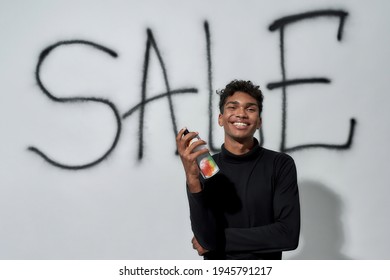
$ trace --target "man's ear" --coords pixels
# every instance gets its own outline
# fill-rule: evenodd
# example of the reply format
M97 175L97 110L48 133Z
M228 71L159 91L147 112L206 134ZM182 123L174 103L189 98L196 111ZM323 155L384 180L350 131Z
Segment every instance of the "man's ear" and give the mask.
M223 126L222 115L223 114L219 113L218 119L218 123L222 128Z
M259 121L257 126L257 130L258 128L259 130L262 125L262 119L263 118L259 117Z

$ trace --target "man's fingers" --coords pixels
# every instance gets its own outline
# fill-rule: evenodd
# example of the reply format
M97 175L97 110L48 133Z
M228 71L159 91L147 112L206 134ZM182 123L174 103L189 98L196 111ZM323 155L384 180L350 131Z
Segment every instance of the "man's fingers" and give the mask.
M207 250L202 247L199 243L195 237L193 237L191 241L193 245L193 249L197 250L199 256L201 256L205 254L206 252L207 254Z
M177 143L182 139L184 132L186 129L187 128L182 128L178 133L176 137L176 141Z
M191 149L187 151L191 153L193 149L200 145L205 144L204 140L194 141L190 146L190 143L192 139L197 137L198 133L194 132L189 132L188 134L184 135L184 130L185 132L186 128L182 128L177 135L176 140L177 147L179 152L181 155L191 146ZM195 142L200 142L198 141L202 141L201 143L197 143ZM196 144L198 145L194 146L192 144Z
M200 139L199 139L191 143L189 143L187 144L186 151L189 153L195 153L198 151L194 151L198 148L202 146L207 144L204 140ZM208 152L207 148L203 149L201 150L205 150L206 149ZM202 154L201 152L200 154Z
M197 249L200 245L195 237L193 237L191 241L194 249Z
M191 132L184 136L183 135L184 129L183 129L178 133L177 140L177 145L179 153L182 156L190 155L195 158L202 154L206 153L209 151L207 148L196 151L195 150L199 147L207 144L204 140L200 139L195 140L191 144L191 140L195 138L198 134L195 132Z

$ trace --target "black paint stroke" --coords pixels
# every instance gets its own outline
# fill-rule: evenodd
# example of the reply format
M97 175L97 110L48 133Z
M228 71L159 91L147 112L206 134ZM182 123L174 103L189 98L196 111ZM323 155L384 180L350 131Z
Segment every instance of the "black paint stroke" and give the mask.
M287 86L302 84L315 83L329 83L331 82L330 79L326 78L308 78L306 79L291 79L286 81L271 83L267 84L267 88L271 90L282 87Z
M278 29L282 29L287 25L301 20L305 20L310 18L314 18L322 16L331 16L338 17L340 20L339 26L337 34L337 38L340 42L342 38L343 27L344 28L345 19L348 14L347 12L340 10L319 10L317 11L312 11L283 17L273 22L269 27L269 31L274 31Z
M163 93L147 99L143 102L141 102L137 104L130 109L125 113L122 116L123 120L124 119L130 116L139 109L149 103L156 100L160 99L165 98L169 95L191 93L196 93L199 91L195 88L182 88L184 89L171 90L173 91Z
M158 99L164 98L168 98L170 114L171 118L174 135L175 139L178 132L176 123L176 119L172 99L172 94L197 93L197 89L193 88L188 88L175 90L171 90L169 83L167 72L164 61L162 57L152 32L150 29L147 29L147 39L144 59L143 72L141 95L141 102L130 109L122 115L123 120L128 117L137 110L140 110L139 129L138 160L141 160L143 157L144 145L144 136L145 108L146 104ZM164 80L165 86L165 92L159 95L155 96L151 98L146 98L146 91L147 87L149 70L150 56L151 49L153 49L158 59L162 72Z
M209 116L208 123L209 121L208 142L208 146L210 151L214 153L220 152L222 149L215 147L213 139L213 122L215 121L213 115L213 93L214 93L212 80L213 81L212 57L211 52L211 38L210 29L208 21L204 21L204 27L206 43L206 54L207 64L208 86L209 97L208 102L208 110ZM260 143L259 144L261 147L264 143L264 136L262 127L260 127L259 132Z
M317 143L310 144L300 145L290 148L287 149L288 152L292 152L309 148L322 148L338 150L342 150L349 149L352 145L355 128L356 124L356 120L352 118L351 120L350 118L350 127L347 139L345 143L337 145L333 144L329 144Z
M209 124L208 143L209 148L211 152L219 152L220 150L221 149L215 147L213 141L213 122L215 121L213 117L213 93L214 93L212 81L213 81L212 76L212 67L211 46L211 38L209 25L207 21L204 22L204 27L206 43L206 52L207 64L208 86L209 96L208 103L209 121L208 119Z
M262 146L264 145L264 138L265 140L264 135L262 124L261 127L259 129L259 140L260 138L259 143L259 145Z
M64 164L50 157L40 150L40 149L33 146L28 147L28 150L40 156L50 164L63 169L76 170L89 168L96 165L108 157L117 145L121 131L121 120L120 115L115 105L107 99L92 97L76 97L60 98L53 95L42 83L40 75L41 68L44 61L53 50L61 46L72 45L83 45L95 48L109 55L114 58L118 57L117 53L110 49L98 44L89 41L81 40L71 40L67 41L60 41L48 47L41 52L37 63L35 75L38 85L44 94L50 99L55 102L64 103L70 103L70 104L82 102L95 102L107 105L113 113L116 119L117 129L115 136L110 148L102 155L92 162L80 165L70 165Z
M274 31L279 29L280 33L279 35L280 45L281 67L282 81L270 83L266 86L269 90L282 87L282 132L280 150L284 152L290 152L310 148L322 148L343 150L351 147L355 129L356 121L353 117L350 121L350 127L348 139L345 144L335 145L337 144L313 144L299 145L294 147L286 148L287 104L287 87L295 85L313 83L330 83L330 79L323 77L296 79L287 80L286 76L285 57L285 48L284 37L285 27L295 22L318 17L336 17L340 19L337 35L337 40L341 42L345 20L348 13L341 10L321 10L317 11L314 11L292 15L280 18L272 23L269 27L269 31Z

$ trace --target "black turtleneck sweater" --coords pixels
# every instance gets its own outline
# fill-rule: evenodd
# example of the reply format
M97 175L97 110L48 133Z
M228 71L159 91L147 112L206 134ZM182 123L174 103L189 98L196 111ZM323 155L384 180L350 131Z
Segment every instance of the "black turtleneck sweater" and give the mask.
M300 211L296 169L294 161L289 155L273 151L260 147L255 138L255 146L251 151L243 155L235 155L231 153L222 145L221 152L213 156L220 169L219 173L206 180L201 179L203 190L198 193L188 193L192 230L199 243L210 252L203 256L207 259L281 259L283 251L292 250L297 247L300 229Z

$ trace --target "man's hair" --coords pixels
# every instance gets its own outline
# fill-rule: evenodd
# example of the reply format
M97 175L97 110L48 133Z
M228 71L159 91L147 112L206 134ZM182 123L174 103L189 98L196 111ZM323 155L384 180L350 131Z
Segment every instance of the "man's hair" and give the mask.
M217 90L217 94L220 95L219 108L222 115L224 111L224 106L226 102L226 99L231 96L236 92L240 91L246 93L256 99L259 109L259 115L261 114L263 107L263 96L262 91L261 91L259 86L255 85L250 81L238 80L234 80L227 84L225 88L220 90Z

